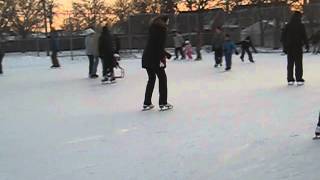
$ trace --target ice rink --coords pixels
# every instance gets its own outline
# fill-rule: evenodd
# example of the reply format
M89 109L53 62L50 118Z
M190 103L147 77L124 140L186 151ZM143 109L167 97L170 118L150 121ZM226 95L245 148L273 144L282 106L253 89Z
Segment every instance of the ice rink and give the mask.
M224 72L224 68L213 69L213 54L204 54L204 61L169 61L167 70L169 94L169 102L175 106L171 111L159 112L157 107L153 111L141 112L147 75L141 67L140 59L123 59L120 63L126 70L126 77L111 85L101 85L100 79L88 79L88 59L84 57L77 57L72 62L69 57L61 58L62 69L50 69L50 58L44 56L40 57L17 54L10 54L5 57L3 64L5 74L0 76L0 180L257 180L318 180L320 176L320 141L312 141L320 107L320 56L304 54L304 72L305 86L296 86L288 87L286 81L286 57L276 53L254 54L255 64L240 61L239 56L234 56L232 72ZM158 90L156 85L152 102L157 106L158 99ZM101 62L98 70L101 75Z

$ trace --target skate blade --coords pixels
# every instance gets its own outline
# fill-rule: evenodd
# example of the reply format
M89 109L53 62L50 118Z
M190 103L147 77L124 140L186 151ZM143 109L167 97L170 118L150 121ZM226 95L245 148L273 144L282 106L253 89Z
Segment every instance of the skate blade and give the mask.
M159 111L167 111L173 109L173 107L169 107L171 108L160 108Z
M320 136L316 136L312 138L314 139L312 140L320 140Z
M104 81L106 82L101 82L102 85L113 84L117 83L114 81L112 82L108 81Z
M155 107L153 106L154 107L144 108L143 107L142 111L148 111L153 109Z

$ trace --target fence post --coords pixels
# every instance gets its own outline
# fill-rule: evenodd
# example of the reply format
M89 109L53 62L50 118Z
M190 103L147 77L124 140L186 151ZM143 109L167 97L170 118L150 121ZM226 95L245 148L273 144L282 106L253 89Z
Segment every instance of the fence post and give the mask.
M128 37L127 35L128 39L128 46L130 54L132 54L132 34L131 30L132 32L131 21L131 17L129 14L128 21Z

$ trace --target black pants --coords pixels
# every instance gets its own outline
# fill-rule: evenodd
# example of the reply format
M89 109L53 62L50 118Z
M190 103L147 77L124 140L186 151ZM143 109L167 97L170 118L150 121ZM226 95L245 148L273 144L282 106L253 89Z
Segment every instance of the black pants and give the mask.
M1 53L0 56L0 74L4 73L3 72L2 66L2 62L4 55L4 53Z
M295 76L297 81L302 81L303 73L303 64L302 57L303 51L302 53L302 48L296 49L288 50L287 61L288 61L287 68L287 80L289 81L293 81L295 80L293 76L294 66L295 68Z
M176 47L175 50L175 55L177 60L179 57L179 52L180 54L183 60L184 58L185 60L185 55L183 51L183 48L181 47Z
M113 77L114 75L114 71L113 67L114 69L113 62L112 63L113 59L110 59L105 57L101 57L102 61L102 65L103 71L102 73L104 77L108 77L106 76L111 77L109 76Z
M95 57L92 55L88 55L89 61L89 75L93 75L93 70Z
M57 56L57 52L56 51L52 51L52 52L51 56L52 66L56 67L60 67L59 60L58 62Z
M320 114L319 112L319 117L317 126L320 126Z
M243 59L245 55L245 53L247 53L249 57L249 61L252 62L253 60L252 54L250 50L248 49L250 48L242 48L242 50L240 58Z
M232 64L232 53L225 53L226 68L231 68Z
M222 47L220 48L216 48L215 51L215 64L217 65L222 63L223 51Z
M148 81L146 89L145 96L144 105L148 105L152 104L152 96L156 80L156 76L158 77L159 81L159 105L163 105L167 104L167 78L166 73L164 68L160 68L156 69L146 69L148 76Z

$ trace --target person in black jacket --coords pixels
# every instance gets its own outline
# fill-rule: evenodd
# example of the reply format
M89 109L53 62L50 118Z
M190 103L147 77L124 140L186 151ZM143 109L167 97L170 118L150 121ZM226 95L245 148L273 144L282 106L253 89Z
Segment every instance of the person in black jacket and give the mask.
M114 70L115 64L113 55L114 55L113 41L112 36L107 26L104 26L102 30L101 37L100 35L99 42L99 55L102 60L103 72L104 79L101 81L115 81L114 74Z
M320 112L319 114L318 123L317 124L315 132L315 137L316 139L320 139Z
M287 69L287 77L288 85L292 85L296 82L293 76L293 69L295 65L295 74L296 80L298 85L302 85L304 84L303 73L303 60L302 62L303 56L303 45L305 45L307 50L308 51L309 51L309 47L305 28L301 21L302 14L300 12L296 11L297 12L294 12L291 18L289 23L285 26L281 39L281 41L283 44L283 50L287 55L287 62L288 60Z
M0 38L1 38L0 41L0 74L3 74L2 63L3 59L5 55L4 41L3 41L1 37Z
M166 58L171 58L171 55L165 51L165 47L167 35L167 28L169 21L168 16L161 15L153 19L149 28L149 34L147 44L144 50L142 58L142 68L146 69L148 76L148 81L146 89L144 102L143 109L146 110L151 109L154 107L151 102L153 90L155 85L156 77L157 76L159 80L159 105L161 109L165 108L168 109L173 107L167 101L167 78L165 70L166 66Z
M52 64L51 68L57 68L61 67L61 66L57 57L57 55L59 51L58 38L57 40L58 36L58 35L55 29L53 27L52 30L50 34L50 41L51 57Z
M252 48L255 53L257 53L257 51L253 45L251 40L250 36L247 36L244 40L238 43L235 44L240 45L241 45L241 54L240 58L243 62L244 60L245 53L247 53L249 58L249 60L251 63L255 63L254 62L251 51L250 52L250 47Z

